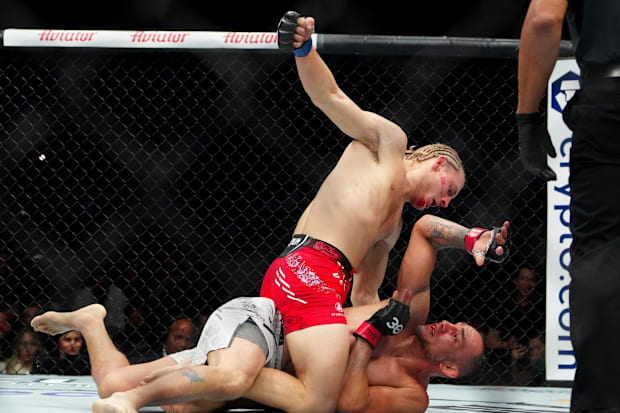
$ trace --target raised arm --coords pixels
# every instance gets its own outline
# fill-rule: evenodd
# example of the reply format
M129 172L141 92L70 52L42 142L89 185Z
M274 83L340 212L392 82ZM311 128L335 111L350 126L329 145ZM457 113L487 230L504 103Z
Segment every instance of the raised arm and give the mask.
M555 157L556 153L546 128L545 120L538 112L540 102L545 92L547 83L552 72L558 56L564 18L567 7L567 0L532 0L522 27L518 68L518 95L517 122L519 133L520 156L525 167L536 176L546 181L556 179L556 175L549 167L547 163L547 155Z
M519 91L517 113L534 113L538 111L539 104L546 90L546 85L558 57L564 17L567 7L567 0L532 0L522 27L519 55L518 76L518 85Z
M424 322L426 318L430 301L430 279L435 263L437 251L444 248L453 248L464 249L474 256L477 265L483 265L485 258L501 261L506 257L504 248L508 238L508 221L492 231L475 228L471 229L442 218L431 215L425 215L417 221L412 231L407 249L400 266L397 283L397 290L410 289L413 294L410 304L411 314L410 324L416 325Z
M332 73L315 49L311 45L311 35L314 30L314 19L310 17L300 17L296 12L288 12L282 19L278 28L278 40L281 48L291 45L296 49L296 63L300 79L306 92L314 104L326 114L342 132L365 145L381 158L384 153L403 155L407 142L406 136L400 127L388 120L374 113L362 110L339 88Z

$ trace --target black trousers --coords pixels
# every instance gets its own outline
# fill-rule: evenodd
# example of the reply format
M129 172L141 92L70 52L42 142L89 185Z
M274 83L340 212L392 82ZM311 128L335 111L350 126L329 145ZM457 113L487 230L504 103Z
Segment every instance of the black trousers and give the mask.
M620 369L620 78L584 79L581 89L565 108L564 119L574 132L570 156L571 220L570 226L573 237L569 270L572 280L570 286L570 316L571 338L577 362L577 367L572 393L571 412L590 409L620 408L620 388L618 384Z

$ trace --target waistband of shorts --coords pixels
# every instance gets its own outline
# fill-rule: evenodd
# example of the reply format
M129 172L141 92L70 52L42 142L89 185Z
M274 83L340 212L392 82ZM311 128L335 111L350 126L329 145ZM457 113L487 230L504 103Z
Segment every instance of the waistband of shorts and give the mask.
M348 258L336 247L322 240L316 239L304 234L294 234L291 240L280 257L284 257L287 256L303 247L309 247L324 254L325 255L340 262L344 269L350 277L354 274L354 270Z

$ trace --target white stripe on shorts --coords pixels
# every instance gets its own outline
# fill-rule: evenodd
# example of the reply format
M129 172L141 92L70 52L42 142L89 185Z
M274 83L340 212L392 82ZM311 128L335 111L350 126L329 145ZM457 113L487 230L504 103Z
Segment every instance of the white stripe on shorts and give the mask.
M300 302L304 304L308 304L308 302L298 298L294 297L290 295L287 295L287 298Z
M285 281L284 280L286 277L281 268L282 267L279 267L277 272L277 276L279 276L277 279L288 288L290 288L290 284L289 284Z

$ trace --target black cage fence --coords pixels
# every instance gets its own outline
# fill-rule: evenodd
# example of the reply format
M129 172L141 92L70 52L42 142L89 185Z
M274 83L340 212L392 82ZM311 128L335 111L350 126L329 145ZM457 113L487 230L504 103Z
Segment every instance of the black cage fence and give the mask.
M71 49L0 49L0 311L12 324L2 338L3 359L11 356L13 342L30 311L69 310L98 301L109 311L105 323L116 344L135 362L161 356L169 326L178 318L188 318L199 328L212 310L233 297L258 294L263 272L286 245L298 218L349 141L309 100L299 82L292 56L264 51ZM398 46L393 54L388 44L366 53L343 54L342 40L330 54L328 38L323 56L342 89L361 107L395 121L408 133L410 146L441 142L454 146L463 159L467 175L466 186L449 208L430 212L468 226L498 226L506 219L511 220L512 252L505 265L490 263L479 269L464 251L441 251L432 278L431 320L468 321L489 336L496 333L504 346L488 350L488 369L464 382L504 384L514 383L509 345L525 344L544 328L545 187L521 168L514 118L517 86L515 48L504 56L491 48ZM402 235L392 253L380 295L387 298L394 290L397 273L411 230L420 213L406 207ZM514 276L524 265L536 271L534 311L514 312L517 286ZM49 338L42 342L40 352L54 353L57 341ZM74 365L63 373L80 374ZM533 376L520 384L535 384Z

